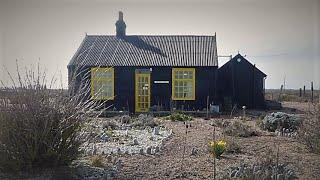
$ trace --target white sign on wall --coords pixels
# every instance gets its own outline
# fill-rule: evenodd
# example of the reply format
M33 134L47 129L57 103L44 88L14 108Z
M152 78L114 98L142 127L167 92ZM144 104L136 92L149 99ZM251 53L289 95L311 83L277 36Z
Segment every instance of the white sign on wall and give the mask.
M155 84L169 84L169 81L154 81Z

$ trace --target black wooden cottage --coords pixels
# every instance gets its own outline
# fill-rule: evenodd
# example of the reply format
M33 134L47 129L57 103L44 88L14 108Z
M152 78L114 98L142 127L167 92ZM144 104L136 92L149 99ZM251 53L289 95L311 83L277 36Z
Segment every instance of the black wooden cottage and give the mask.
M193 111L206 109L208 101L211 104L217 104L221 103L221 96L218 91L218 61L216 40L216 36L173 35L167 36L126 35L126 25L124 21L122 12L119 12L119 19L116 23L116 36L102 35L86 35L82 43L68 65L69 85L72 85L72 93L76 93L79 89L90 88L90 93L86 94L84 99L90 99L94 101L106 101L105 106L112 106L112 109L119 110L127 110L134 113L145 112L152 110L167 111L174 109L189 110ZM79 84L86 78L91 84L82 86Z
M225 111L230 109L235 104L241 107L245 106L248 108L264 108L265 104L264 96L265 90L265 82L266 74L265 74L253 65L245 58L239 54L238 54L225 64L218 69L218 88L219 100L224 106Z

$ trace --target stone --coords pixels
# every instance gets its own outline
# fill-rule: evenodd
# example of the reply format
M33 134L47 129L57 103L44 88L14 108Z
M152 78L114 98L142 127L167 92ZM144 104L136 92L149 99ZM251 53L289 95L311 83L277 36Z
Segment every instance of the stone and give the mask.
M256 171L260 170L260 166L256 165L253 167L253 172L258 172Z
M260 174L261 176L262 172L261 170L258 170L255 172L254 173L259 176Z
M160 148L161 147L157 146L155 148L155 153L156 153L160 152Z
M110 155L107 156L107 161L110 162L112 161L112 156Z
M150 155L152 154L152 148L150 147L148 147L146 153Z
M230 174L230 178L235 178L238 171L237 170L233 170Z
M144 155L144 149L142 147L139 152L141 154L139 155Z
M103 142L108 142L109 138L104 132L100 137L100 140Z
M155 128L154 126L153 133L155 135L159 135L159 127L157 125Z
M133 139L133 145L139 145L139 143L137 139L135 139L137 138Z
M236 171L234 178L235 177L240 177L241 176L241 172L240 171Z
M193 147L192 150L191 155L195 155L194 156L198 154L198 149L197 149Z
M97 151L97 149L94 143L93 146L92 150L93 149L92 151L92 155L96 155Z
M119 170L122 168L122 161L119 159L115 164L116 169Z
M127 115L122 116L120 117L120 121L122 124L126 124L130 123L131 117Z

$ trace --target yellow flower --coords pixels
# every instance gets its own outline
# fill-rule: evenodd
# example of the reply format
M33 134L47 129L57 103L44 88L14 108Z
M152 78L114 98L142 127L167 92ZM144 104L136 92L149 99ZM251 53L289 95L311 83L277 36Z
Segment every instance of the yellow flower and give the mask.
M218 158L220 157L223 152L224 154L224 152L226 149L226 142L222 140L218 141L213 141L209 142L209 150L211 154Z
M226 142L222 140L220 140L219 142L218 140L218 145L222 146L226 146Z

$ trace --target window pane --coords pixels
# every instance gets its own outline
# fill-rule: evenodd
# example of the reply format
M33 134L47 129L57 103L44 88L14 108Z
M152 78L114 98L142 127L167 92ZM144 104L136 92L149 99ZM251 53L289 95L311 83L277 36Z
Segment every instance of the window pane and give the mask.
M173 72L173 85L172 83L173 89L173 98L182 99L180 100L187 99L191 99L195 98L194 95L194 72L195 72L193 68L188 68L190 69L174 69Z
M113 84L114 80L113 73L113 69L111 68L93 68L92 71L92 75L91 79L92 83L92 94L93 98L100 99L106 99L113 98Z

